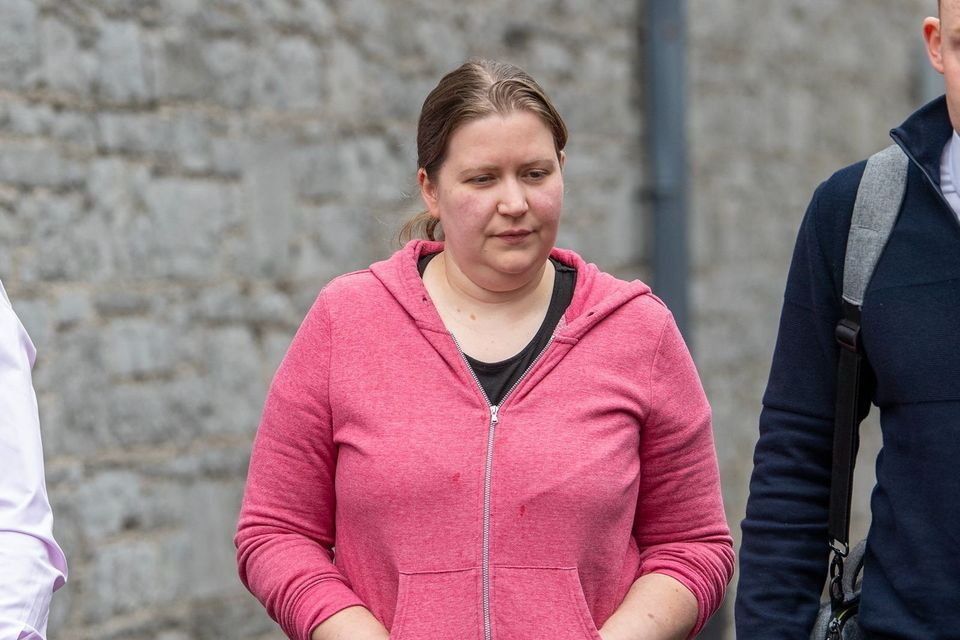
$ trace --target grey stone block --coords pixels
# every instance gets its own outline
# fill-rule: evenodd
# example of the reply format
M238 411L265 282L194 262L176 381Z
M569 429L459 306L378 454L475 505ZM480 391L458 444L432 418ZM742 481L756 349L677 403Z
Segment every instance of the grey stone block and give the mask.
M31 244L21 260L20 275L26 281L79 281L85 279L97 280L108 270L101 221L92 216L85 215L83 197L79 194L63 196L40 192L38 197L25 200L22 209L29 216L37 215L36 222L30 230Z
M192 111L180 110L161 114L102 113L98 118L99 146L104 150L148 158L156 166L175 168L196 173L209 171L217 166L213 146L215 136L222 135L227 130L224 125L208 117Z
M132 378L162 375L172 373L177 361L177 352L173 333L170 328L152 319L130 318L120 318L110 322L104 329L102 346L108 373L119 378Z
M23 247L28 235L28 223L22 215L18 215L19 205L19 197L12 188L13 193L7 193L11 199L9 202L2 201L4 196L0 196L0 263L7 265L0 268L0 279L4 279L10 283L14 274L13 263L14 252Z
M402 155L401 149L391 141L381 137L357 135L333 138L321 145L314 145L298 150L296 154L296 184L299 192L303 197L319 199L341 196L353 205L362 201L399 202L409 187L409 177L416 171L412 166L408 172L396 162Z
M443 74L457 66L472 55L484 55L484 49L476 46L472 39L482 40L489 48L493 35L488 31L478 35L470 26L470 15L480 13L487 14L491 12L459 12L455 9L443 6L439 3L427 3L416 12L389 2L385 17L387 33L383 34L367 29L361 32L357 40L372 59L385 64L390 70L384 77L390 88L394 88L391 82L397 70L410 71L415 70L435 83ZM418 107L425 94L413 103Z
M118 384L111 388L106 399L108 405L107 428L101 437L105 445L122 447L148 445L167 445L184 446L194 440L201 432L204 419L212 410L209 400L204 394L203 381L195 376L184 376L174 381L154 382L150 384Z
M93 308L88 291L81 289L62 291L56 301L56 316L57 330L62 331L78 324L90 321L93 316Z
M47 454L51 456L84 456L91 455L106 445L112 446L116 440L110 429L107 381L103 372L102 353L100 349L100 336L96 328L79 325L67 335L54 334L38 348L38 359L34 371L34 384L40 398L41 416Z
M85 170L82 163L65 155L59 148L45 141L33 141L29 142L0 142L0 181L16 185L61 188L77 187L85 178Z
M243 288L235 282L227 282L217 286L205 287L189 305L189 322L200 322L213 326L238 325L270 326L291 326L291 322L300 322L299 313L292 305L289 296L285 293L267 287Z
M0 0L0 37L0 87L17 89L24 85L26 74L36 66L39 51L37 30L38 12L36 4L30 0Z
M170 560L184 556L186 542L181 534L159 534L146 538L131 538L100 545L94 549L86 575L78 580L78 586L87 594L83 622L96 624L108 621L114 616L171 605L179 596L181 565Z
M189 172L206 172L214 167L214 156L212 146L213 137L215 129L221 129L217 124L204 117L194 113L187 112L180 114L170 122L169 144L178 164Z
M59 393L48 391L42 388L38 379L43 371L43 366L35 368L34 384L37 391L41 430L45 458L49 460L59 460L66 456L71 456L82 452L75 445L78 439L78 435L69 431L70 427L67 417L67 411L64 407ZM71 405L70 410L75 410Z
M178 563L178 576L183 594L193 600L239 596L243 589L238 580L233 539L242 496L242 487L235 482L201 481L196 482L180 493L179 497L187 514L204 514L203 518L191 517L185 524L183 536L186 544Z
M199 10L195 15L198 25L206 32L221 35L246 35L257 26L256 18L252 4L238 0L208 0L200 5Z
M187 450L180 452L175 456L154 460L145 461L138 465L138 470L146 478L174 479L181 484L193 482L198 478L216 479L237 482L244 477L248 468L253 436L257 424L250 424L248 431L236 444L217 446L207 443L202 443Z
M305 2L290 2L286 0L263 0L258 3L259 18L263 20L269 20L285 30L305 31L315 37L323 39L331 39L335 38L336 20L333 6L329 3L319 0L312 0Z
M53 138L70 146L71 151L79 155L92 155L96 150L96 132L93 118L88 114L77 112L63 112L53 118L49 127L49 133Z
M386 0L358 0L339 7L338 13L341 26L350 36L370 34L370 37L384 37L391 25L391 14L390 3Z
M71 25L54 16L45 16L40 23L40 35L42 46L42 65L37 74L39 80L44 86L59 92L65 92L79 96L86 97L90 95L98 61L96 52L82 43L78 33Z
M237 629L243 629L244 637L266 640L282 640L286 638L277 625L266 616L261 606L248 595L240 595L228 598L223 597L213 601L201 601L193 604L190 609L189 622L192 640L218 640L235 635Z
M94 86L100 98L112 103L141 103L149 98L148 85L146 80L141 41L142 37L139 26L133 22L112 22L108 21L101 24L99 37L96 44L97 62Z
M12 250L8 247L6 243L0 240L0 282L5 278L9 279L9 274L13 273L15 269L14 264L14 258ZM2 233L3 224L0 222L0 233Z
M334 139L330 138L324 143L298 149L294 151L293 167L295 172L294 179L298 194L307 198L331 198L337 196L341 187L342 168L340 164L339 149L338 145Z
M177 277L198 279L216 276L219 271L216 258L221 233L229 219L227 192L219 184L198 180L187 180L171 178L150 182L143 195L147 212L132 219L125 230L125 236L116 237L114 248L125 268L142 276Z
M94 299L94 306L98 315L108 318L116 316L141 315L148 313L153 307L153 299L148 295L131 291L120 290L99 292Z
M163 119L152 114L115 112L104 112L97 115L98 144L103 151L131 154L144 154L161 152L169 145L168 130L164 125Z
M289 296L285 293L268 288L258 288L250 293L249 308L246 321L261 326L290 326L291 321L296 321L298 315L292 304Z
M128 530L139 528L139 523L143 521L144 503L143 488L139 479L133 471L108 471L84 480L74 492L72 497L76 505L75 512L79 518L77 522L87 540L95 544L101 542L104 537Z
M249 90L252 104L260 107L265 106L280 110L302 110L315 109L320 105L323 94L322 88L325 83L324 72L326 65L308 39L287 37L273 43L269 50L256 56L252 83Z
M355 207L330 204L317 207L301 206L298 211L298 237L294 248L291 274L297 279L313 281L319 292L319 285L337 272L367 267L377 255L368 244L368 229L377 223L378 217L373 205Z
M393 84L387 77L386 73L380 74L371 62L357 47L356 43L346 39L336 39L331 42L327 56L329 61L326 81L328 88L324 96L326 109L330 116L346 124L362 123L374 118L383 119L389 112L389 105L398 95L387 91Z
M207 373L203 387L204 397L210 400L212 411L202 419L204 432L213 435L244 435L250 433L251 427L258 422L267 383L262 371L260 350L249 330L241 327L226 327L205 332L200 347L204 355L204 365Z
M116 158L99 158L90 163L86 184L86 192L91 211L99 219L99 223L110 230L110 234L122 234L123 230L129 226L136 217L146 211L146 194L151 178L149 170L144 166ZM104 244L110 245L109 237Z
M242 291L240 284L234 281L229 281L203 288L190 304L191 316L191 322L202 321L213 324L243 323L247 316L246 308L248 300Z
M53 117L53 109L48 105L34 105L24 102L8 101L0 105L1 112L0 121L8 132L28 136L37 136L48 132Z
M203 68L207 71L206 82L212 82L212 86L205 86L202 90L203 95L207 95L211 91L219 104L233 108L247 107L253 99L255 73L250 72L257 67L257 55L241 42L233 40L216 40L203 46L201 55Z
M231 136L226 138L216 137L211 142L211 167L214 172L225 177L238 178L242 174L243 166L242 141Z
M296 203L292 175L292 163L289 151L289 143L281 139L250 144L245 149L244 177L241 199L249 241L243 249L243 256L234 256L234 270L249 277L277 277L285 272L290 259L290 246L293 239L291 221Z
M157 34L150 34L145 37L147 53L146 58L150 76L153 80L153 92L160 100L185 99L201 100L209 95L214 79L211 75L204 60L203 44L193 31L171 27Z

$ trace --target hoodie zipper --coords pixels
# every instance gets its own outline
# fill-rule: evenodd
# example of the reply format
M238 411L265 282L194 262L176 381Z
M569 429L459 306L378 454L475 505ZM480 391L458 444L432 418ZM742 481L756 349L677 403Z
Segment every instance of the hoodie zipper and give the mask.
M500 421L501 409L511 394L540 360L555 339L553 333L544 347L523 373L504 395L499 405L492 404L478 377L466 357L456 337L450 333L467 368L481 392L489 408L490 416L488 426L487 448L485 462L482 530L482 600L484 640L492 640L492 630L490 604L490 536L492 479L494 444L494 439L496 428Z

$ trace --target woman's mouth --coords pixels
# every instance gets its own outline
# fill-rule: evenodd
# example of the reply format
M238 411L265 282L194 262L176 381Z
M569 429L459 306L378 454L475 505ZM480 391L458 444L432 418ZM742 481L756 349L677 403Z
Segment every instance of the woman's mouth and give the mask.
M499 233L494 236L507 241L518 241L523 239L532 233L530 230L522 229L512 229Z

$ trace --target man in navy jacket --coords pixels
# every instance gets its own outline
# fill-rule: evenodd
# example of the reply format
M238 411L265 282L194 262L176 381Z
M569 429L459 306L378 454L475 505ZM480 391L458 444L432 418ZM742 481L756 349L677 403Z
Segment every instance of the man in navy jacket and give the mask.
M864 347L875 381L869 391L880 412L883 448L876 462L877 483L871 497L872 520L864 563L860 624L869 640L960 640L960 213L960 24L960 0L941 0L940 18L927 18L922 26L931 65L945 77L946 94L916 112L890 134L909 158L907 185L900 214L865 295L861 328ZM801 226L786 287L778 339L762 411L740 557L741 571L736 607L737 636L742 640L807 640L812 627L827 572L827 524L838 348L833 331L840 317L844 254L854 201L865 162L839 170L816 190Z

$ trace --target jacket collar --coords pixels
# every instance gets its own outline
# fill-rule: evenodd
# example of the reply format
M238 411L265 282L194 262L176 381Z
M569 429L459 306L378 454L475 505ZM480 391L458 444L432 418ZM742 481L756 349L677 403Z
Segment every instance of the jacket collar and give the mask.
M945 96L940 96L919 109L910 116L898 127L890 131L890 135L912 161L921 169L936 188L940 190L940 160L944 146L953 132L948 113Z

